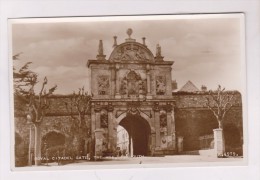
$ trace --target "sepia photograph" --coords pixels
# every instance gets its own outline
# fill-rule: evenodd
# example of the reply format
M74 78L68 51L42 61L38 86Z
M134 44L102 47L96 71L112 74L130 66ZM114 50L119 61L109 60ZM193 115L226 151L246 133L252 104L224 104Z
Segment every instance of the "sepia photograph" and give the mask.
M12 119L11 126L12 139L11 146L12 152L11 156L12 170L27 169L31 170L48 167L53 168L80 168L84 169L106 167L110 168L182 166L217 165L244 165L247 161L247 135L245 131L247 122L246 115L245 35L244 14L240 13L227 14L154 15L138 16L113 16L57 18L25 18L9 20L10 66L11 76L10 80L11 88Z

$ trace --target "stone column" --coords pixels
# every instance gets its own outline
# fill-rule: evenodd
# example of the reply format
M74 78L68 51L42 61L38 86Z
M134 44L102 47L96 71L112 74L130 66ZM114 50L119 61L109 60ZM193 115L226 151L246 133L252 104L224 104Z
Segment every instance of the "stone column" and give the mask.
M161 143L160 134L160 116L159 109L160 111L159 106L159 105L157 102L154 108L154 114L155 130L155 145L156 147L160 147Z
M156 146L156 141L155 140L156 136L155 127L155 118L153 114L151 117L151 155L153 155L154 150Z
M98 157L102 157L103 154L102 153L103 140L103 136L104 130L102 129L96 129L95 132L95 156Z
M151 92L151 95L156 95L155 84L155 73L154 75L155 72L153 68L153 66L150 71L150 86L151 90L150 88Z
M96 128L96 116L94 108L93 109L94 103L92 103L91 114L91 133L94 138L94 132Z
M157 133L153 132L151 134L151 156L155 155L154 154L154 152L156 144L156 134Z
M181 136L180 135L177 139L177 145L178 153L184 152L183 151L183 137Z
M174 149L176 149L176 137L175 124L175 120L174 107L171 112L171 120L172 120L171 124L172 138L173 143L172 144Z
M173 128L174 124L173 119L174 118L172 114L173 108L170 102L167 102L166 106L165 109L166 107L167 121L167 134L168 136L173 134Z
M108 103L108 148L111 152L112 151L114 150L113 145L113 137L114 129L113 114L113 108L112 103Z
M167 120L167 134L171 140L171 147L169 148L173 149L177 149L175 148L176 144L175 128L175 126L174 111L171 102L167 102L166 106Z
M171 117L172 121L171 125L172 123L172 132L175 136L175 131L176 133L175 128L175 118L174 107L171 112Z
M100 111L96 111L96 124L95 122L96 129L97 129L101 128L100 115Z
M115 75L116 82L115 80L116 84L116 93L115 97L116 99L120 99L121 97L119 93L120 86L119 75L119 64L116 64Z
M95 129L97 129L101 128L100 115L101 108L99 103L96 103L95 107L94 111L95 109Z
M91 134L90 149L90 159L93 160L94 160L95 152L95 138L96 122L96 116L94 107L94 103L90 104L92 105L91 112Z
M168 136L172 135L173 131L172 130L172 118L171 111L167 110L167 134Z
M112 69L111 67L111 89L110 93L111 91L111 96L113 96L114 98L116 91L115 87L116 85L116 76L115 78L116 74L114 66Z
M214 148L215 154L216 156L224 153L225 152L225 148L223 136L223 130L221 129L215 129L213 130L214 134Z
M147 71L146 70L147 84L147 94L146 98L148 99L152 99L151 92L151 77L150 70L150 66L149 63L146 67Z

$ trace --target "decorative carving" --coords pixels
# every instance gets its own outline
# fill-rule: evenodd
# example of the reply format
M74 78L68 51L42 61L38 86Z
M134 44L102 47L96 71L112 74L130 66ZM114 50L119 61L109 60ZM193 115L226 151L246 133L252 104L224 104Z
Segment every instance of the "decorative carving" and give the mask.
M166 91L166 84L165 81L166 83L165 78L164 76L157 76L156 79L156 94L159 95L164 95Z
M139 89L139 94L144 95L142 94L146 94L146 81L145 80L141 81L143 80L139 81L139 82L138 86L139 84L138 91Z
M141 102L139 101L129 101L131 102L127 102L127 106L130 107L140 107L141 106Z
M110 101L108 104L107 110L110 112L112 112L114 109L114 107Z
M108 115L106 111L104 110L102 110L100 114L100 120L101 128L108 128Z
M116 53L113 57L114 60L137 60L135 61L140 60L144 61L149 60L149 55L144 48L135 44L127 44L116 51Z
M109 93L109 87L110 85L109 80L109 76L105 75L101 75L99 76L98 77L98 94L101 95L108 95Z
M167 126L167 116L166 111L162 110L160 112L160 129L166 128Z
M129 114L133 115L139 114L139 111L137 107L132 107L128 109L128 113L131 113Z
M134 71L131 71L122 79L121 84L120 92L122 95L135 96L142 95L146 93L146 80L142 80L140 75L138 74Z
M125 95L127 94L127 81L126 77L122 79L121 83L120 94Z
M154 105L153 110L158 112L160 110L159 103L160 102L155 102Z
M165 112L171 112L172 111L172 107L173 107L171 103L169 102L167 102L164 109L167 111Z
M138 88L139 82L141 79L141 78L136 72L132 71L130 71L127 76L127 81L128 91L128 95L134 95L138 94Z
M100 112L101 110L101 106L99 102L97 102L96 104L95 102L94 111L96 112Z
M134 115L139 114L139 110L138 107L140 107L141 103L142 102L136 101L131 101L133 102L128 102L127 104L128 108L127 112L131 114L132 115Z

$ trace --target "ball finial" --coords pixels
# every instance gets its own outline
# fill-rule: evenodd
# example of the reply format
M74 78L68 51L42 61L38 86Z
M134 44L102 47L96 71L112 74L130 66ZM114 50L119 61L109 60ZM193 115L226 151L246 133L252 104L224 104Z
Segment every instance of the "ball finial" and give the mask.
M130 39L131 37L131 36L133 32L134 31L130 28L127 29L127 33L129 37Z

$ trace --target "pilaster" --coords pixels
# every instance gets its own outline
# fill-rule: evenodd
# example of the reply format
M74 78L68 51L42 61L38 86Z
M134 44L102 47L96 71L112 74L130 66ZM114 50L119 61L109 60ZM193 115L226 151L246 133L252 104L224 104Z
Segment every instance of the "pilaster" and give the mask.
M220 128L216 129L213 130L214 134L214 149L215 153L217 156L224 153L225 152L225 148L223 133L223 129L218 129Z
M95 129L97 129L101 128L100 116L101 108L100 104L98 101L95 105L94 109L95 113Z
M116 84L116 92L115 97L116 99L120 99L121 97L119 91L120 87L119 74L119 64L116 64L115 75L116 82L115 80Z
M156 102L153 109L154 110L154 114L155 130L155 145L156 147L160 147L161 143L160 132L160 116L159 111L160 111L159 107L159 103L157 102Z
M113 136L114 130L113 114L113 112L114 108L112 104L113 103L108 103L108 109L107 107L108 111L108 149L113 151L114 149L114 134Z
M150 67L149 63L146 67L146 71L147 83L147 94L146 98L148 99L152 99L151 92L151 76L150 71Z

